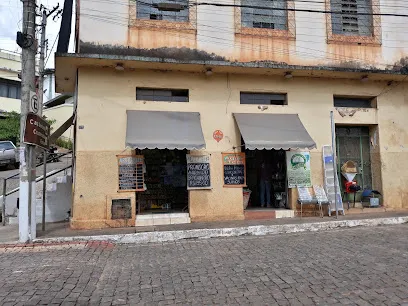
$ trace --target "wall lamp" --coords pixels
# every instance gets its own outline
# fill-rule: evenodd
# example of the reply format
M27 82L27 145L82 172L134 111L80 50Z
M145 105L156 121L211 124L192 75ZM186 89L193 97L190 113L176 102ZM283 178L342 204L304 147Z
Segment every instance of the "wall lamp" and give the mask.
M115 70L120 71L124 71L125 68L124 67L122 63L117 63L115 67Z
M213 73L212 68L206 68L205 72L206 76L211 76Z
M290 79L294 77L293 76L291 72L285 72L284 76L286 79Z

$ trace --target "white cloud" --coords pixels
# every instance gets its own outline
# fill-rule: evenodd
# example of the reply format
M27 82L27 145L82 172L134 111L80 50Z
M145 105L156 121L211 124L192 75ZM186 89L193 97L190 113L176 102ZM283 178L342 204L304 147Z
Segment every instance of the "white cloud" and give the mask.
M17 31L20 31L22 27L22 2L19 0L1 0L0 7L0 49L15 51L21 51L15 41ZM51 68L54 67L54 54L58 42L56 40L60 27L61 17L53 21L52 16L47 20L46 37L48 40L48 49L49 59L47 63L47 68ZM42 4L49 9L51 9L59 3L62 10L63 6L64 0L42 0L37 2L38 7ZM70 52L72 52L73 48L74 24L71 33ZM37 24L39 24L41 20L37 20ZM50 50L53 44L54 44L53 50ZM38 34L38 40L40 37ZM74 22L75 18L72 19Z

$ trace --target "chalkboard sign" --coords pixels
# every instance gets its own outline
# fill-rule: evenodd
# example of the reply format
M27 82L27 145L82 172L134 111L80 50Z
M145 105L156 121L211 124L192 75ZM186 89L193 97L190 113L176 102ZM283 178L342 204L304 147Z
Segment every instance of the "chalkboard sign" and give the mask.
M223 153L222 155L223 159L224 187L246 187L246 172L245 153Z
M210 170L210 159L208 155L200 156L196 156L187 154L187 189L191 190L192 189L211 189Z
M224 184L227 185L245 185L245 165L224 165Z
M118 156L118 163L119 168L118 172L119 178L119 192L130 191L143 191L144 189L143 156Z

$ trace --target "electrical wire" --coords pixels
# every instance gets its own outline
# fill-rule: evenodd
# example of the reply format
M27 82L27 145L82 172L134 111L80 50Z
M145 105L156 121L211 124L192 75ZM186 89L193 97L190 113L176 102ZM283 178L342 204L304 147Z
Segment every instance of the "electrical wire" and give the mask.
M275 53L286 55L292 54L293 55L297 54L309 55L310 57L314 57L317 55L314 53L308 53L304 52L284 50L276 48L270 49L254 48L253 44L246 43L240 42L240 49L246 50L266 52ZM219 37L216 37L199 34L195 34L202 37L218 40L215 41L200 39L201 42L216 43L219 45L223 45L229 47L236 47L233 43L228 44L225 40ZM121 25L125 26L126 24L115 21L109 20L103 18L93 17L87 17L91 19L108 23L113 24ZM175 34L167 32L166 31L166 35L190 40L194 41L196 40L188 36L184 36L180 34ZM154 31L161 31L162 29L153 28L149 28L149 30ZM312 51L317 52L326 53L325 51L319 50L311 49ZM342 56L340 57L347 58L351 61L355 60L355 58ZM334 60L341 61L341 59L332 58L328 57L330 59ZM301 47L299 48L309 49L311 48Z
M286 50L277 49L278 48L270 49L266 50L261 48L255 49L252 44L249 44L241 43L241 45L247 45L251 47L247 48L241 46L240 48L246 50L257 51L275 53L279 53L285 55L292 54L296 54L296 53L305 55L314 56L315 58L315 54L297 51L293 52ZM224 39L217 37L208 36L197 34L204 37L212 38L220 41L215 43L231 47L234 47L234 44L230 44L226 43ZM168 35L193 40L195 40L190 37L185 36L172 34L167 32L166 35ZM95 20L102 21L113 24L120 24L120 23L104 20L106 19L100 19L94 18L90 18ZM205 42L214 43L214 41L205 40L201 40L199 41ZM322 52L326 52L324 51L311 49L314 51ZM350 61L355 61L355 59L350 57L349 56ZM331 58L333 60L341 61L341 59ZM159 30L157 29L149 29L152 30Z
M54 48L55 44L58 39L59 35L59 32L56 37L50 50L44 65L45 68L47 64L50 57L52 53L52 51Z
M365 59L357 59L354 57L341 55L339 54L328 52L324 50L320 50L304 47L297 47L299 48L311 51L315 53L309 53L296 51L294 53L288 50L284 50L280 50L276 48L267 50L259 48L252 48L255 46L252 44L240 42L241 48L242 49L252 50L255 51L270 52L279 53L279 51L282 51L281 54L297 54L295 53L302 54L307 55L315 57L317 51L323 55L328 54L334 55L336 57L327 57L330 59L339 61L344 60L365 62ZM100 21L121 25L127 26L127 24L119 22L117 19L104 17L94 15L84 14L80 14L95 20ZM217 44L221 44L234 47L236 46L233 44L227 44L224 38L210 36L201 34L196 35L206 38L214 39L218 41ZM183 36L179 33L178 35L167 32L166 35L172 35L170 36L180 37L188 39L193 40L192 38L187 36ZM392 66L388 63L382 63L386 66ZM163 29L158 29L154 28L149 30L161 30ZM241 45L248 46L248 48L243 48ZM214 41L206 41L210 42L214 43ZM312 41L304 41L309 43Z
M393 46L382 44L382 47L400 49L404 47L400 44L403 42L407 42L408 44L408 41L400 39L399 40L385 39L384 38L385 41L390 42L394 41L400 43L397 45ZM96 18L103 18L111 20L121 19L125 22L127 22L128 18L118 16L118 17L114 19L114 18L106 16L102 16L89 14L82 14L80 15L89 16L93 16ZM216 29L218 31L220 30L225 32L226 33L225 29L232 29L232 27L230 28L217 27L208 25L200 24L197 26L212 28ZM327 36L317 35L302 33L302 34L298 36L318 37L323 39L327 39ZM321 41L318 41L302 40L298 38L295 40L299 42L313 43L317 43ZM245 34L245 36L259 37L259 35L253 34ZM326 51L318 50L311 49L311 50L320 52L322 53L323 52L327 53ZM354 57L347 57L350 59L354 59ZM407 43L407 47L408 49L408 45Z
M390 88L388 90L384 90L388 87L388 85L384 87L384 89L375 97L378 98L380 96L387 94L387 93L396 88L405 82L408 77L408 75L406 75L403 79L394 86L390 85Z
M285 2L302 3L313 4L326 5L327 3L323 1L303 0L285 0ZM122 3L122 1L108 0L81 0L84 2L92 2L107 3L111 3L117 5L124 5L129 6L129 4ZM408 6L398 5L388 5L381 3L377 7L384 8L398 8L396 9L404 8L408 8ZM135 0L135 2L151 5L151 3L144 2L141 0ZM179 3L183 1L179 0L166 0L166 2L172 2ZM372 6L362 5L358 5L358 7L368 8L372 9ZM403 4L406 4L406 2L402 1ZM193 7L196 4L192 3ZM242 6L240 5L235 5L238 6ZM397 3L396 1L393 2Z
M130 14L126 13L122 13L118 12L115 13L86 8L82 10L84 11L91 12L97 12L103 14L107 15L106 16L102 16L96 15L94 16L110 18L112 16L118 16L118 18L120 18L128 20ZM395 33L395 30L390 30L390 31L382 29L381 25L375 25L367 24L365 25L371 28L380 28L382 33ZM321 25L322 23L323 22L316 21L309 21L309 17L300 16L296 16L296 20L303 19L307 19L308 24L317 24ZM200 18L199 21L207 21L213 23L226 23L225 21L215 20L208 20ZM309 29L314 30L317 28L315 27L306 27L302 26L302 29ZM406 23L393 23L387 22L387 25L391 24L406 25ZM341 25L344 23L338 22L339 23L334 22L331 22L332 25ZM213 11L208 11L208 13L214 15L218 15L218 13ZM405 40L403 40L397 39L399 40L388 40L387 38L387 41L395 41L400 42ZM226 15L233 18L236 15L232 14L231 14ZM279 25L281 25L286 26L286 22L284 25L283 23ZM313 35L308 34L306 35L311 36ZM327 22L325 21L324 21L325 24ZM314 35L312 36L317 36L318 35ZM165 13L164 16L166 16ZM267 21L266 18L265 21Z
M247 8L258 9L269 10L273 9L279 11L305 12L312 13L332 14L341 15L351 15L347 12L327 10L300 9L294 8L282 8L274 7L272 8L270 7L251 5L219 3L201 2L197 2L193 3L187 5L186 7L202 6L228 7ZM383 13L366 12L361 12L357 15L364 16L362 15L375 16L380 16L401 17L408 17L408 14ZM150 6L155 7L153 4L144 2L140 0L134 0L139 3Z

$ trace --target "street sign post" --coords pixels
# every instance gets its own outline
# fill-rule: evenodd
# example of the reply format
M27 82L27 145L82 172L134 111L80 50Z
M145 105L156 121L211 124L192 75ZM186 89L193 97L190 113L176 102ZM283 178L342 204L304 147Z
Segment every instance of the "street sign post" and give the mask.
M24 138L23 142L27 144L35 145L47 150L49 149L50 125L43 119L39 116L35 114L29 113L26 117L25 123L24 134Z

